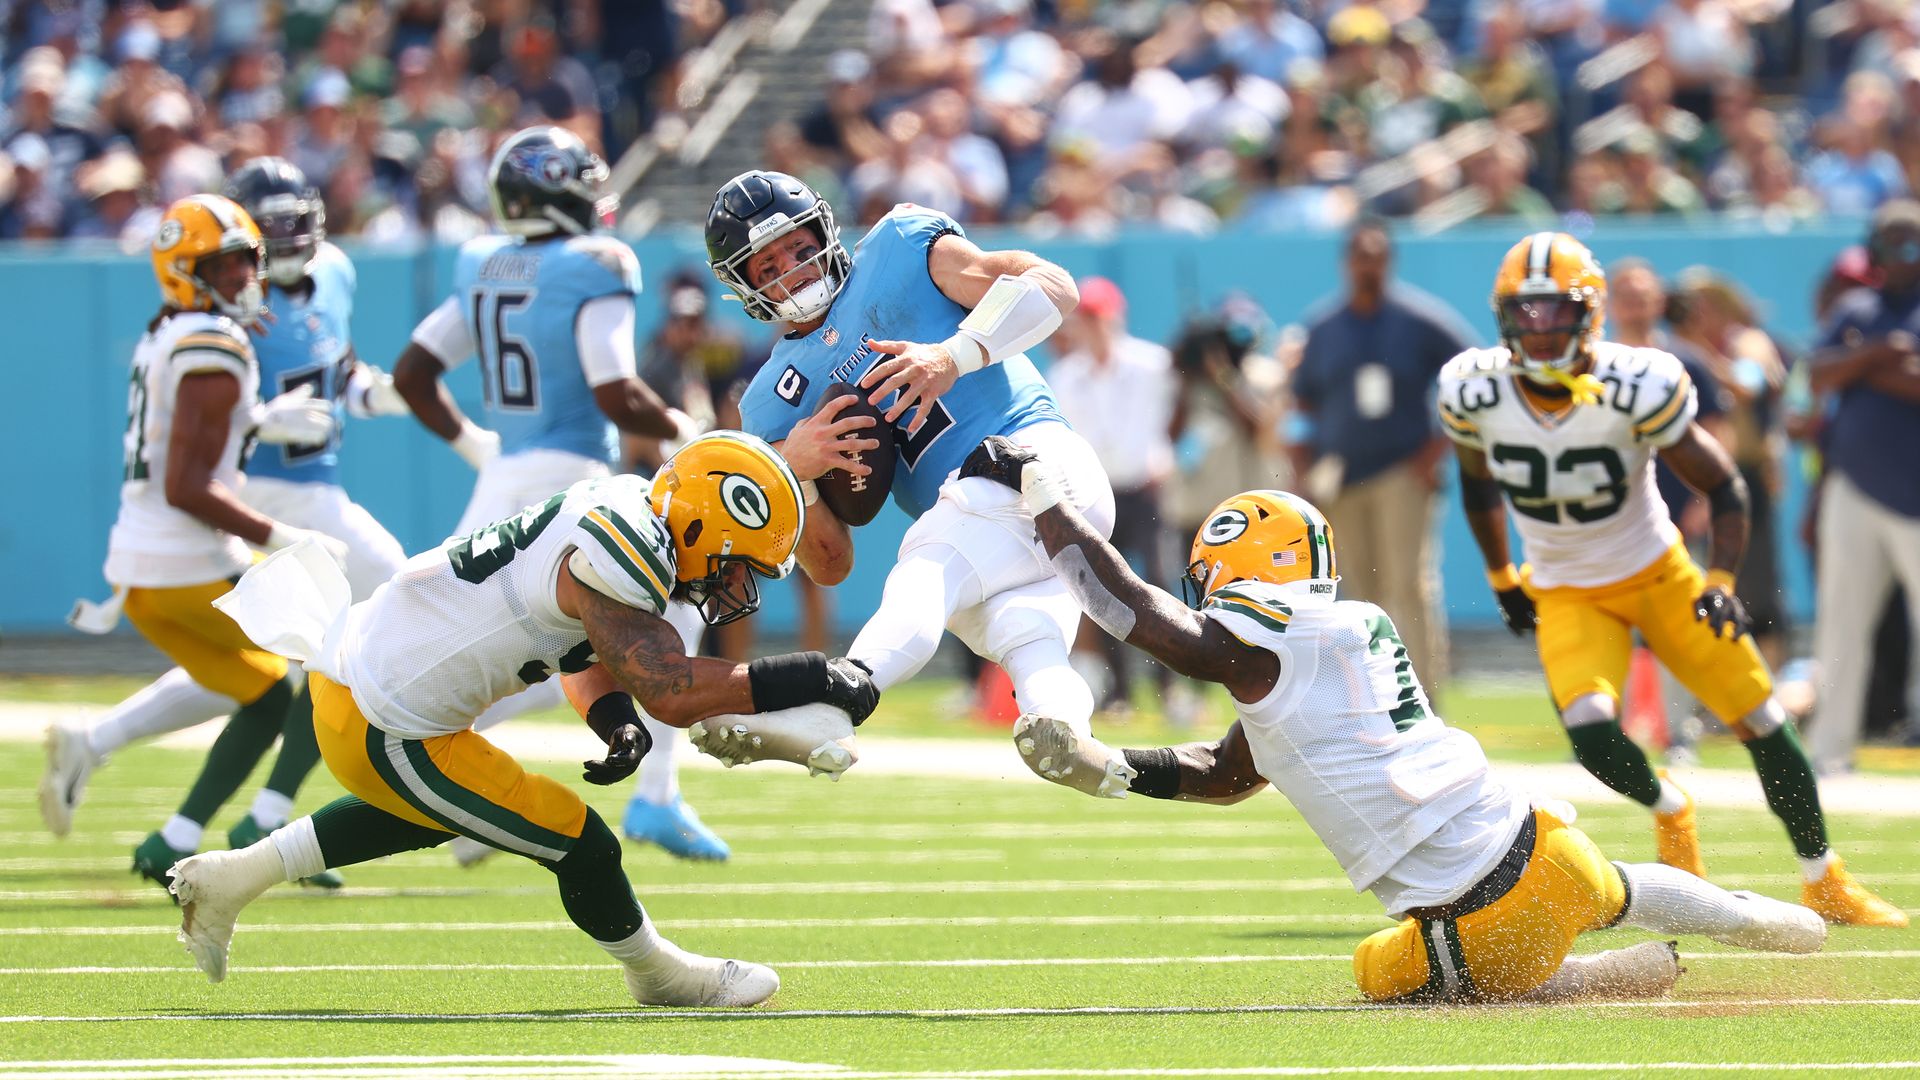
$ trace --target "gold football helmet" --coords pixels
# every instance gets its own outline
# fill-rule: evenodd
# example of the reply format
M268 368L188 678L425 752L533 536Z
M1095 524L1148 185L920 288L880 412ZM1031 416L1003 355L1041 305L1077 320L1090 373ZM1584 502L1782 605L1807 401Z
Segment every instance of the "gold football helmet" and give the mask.
M657 515L666 523L675 547L677 581L687 600L699 607L709 625L720 625L751 614L759 605L757 578L779 579L790 573L806 513L799 483L784 459L767 443L743 432L712 432L689 442L667 461L654 479L649 498Z
M214 311L245 323L256 320L264 309L264 242L258 226L240 205L219 195L199 194L175 202L164 215L152 244L151 257L156 278L166 306L183 311ZM236 251L252 251L256 265L252 281L231 298L220 296L199 273L203 259Z
M1528 377L1541 384L1559 386L1577 392L1575 376L1591 344L1599 340L1605 326L1606 279L1602 269L1586 246L1566 233L1537 232L1512 247L1501 261L1491 298L1503 344L1509 349L1512 362Z
M1191 560L1182 583L1189 602L1198 608L1218 589L1237 581L1251 580L1282 586L1302 597L1333 597L1338 578L1331 528L1322 514L1307 500L1280 490L1253 490L1229 498L1215 507L1195 536L1190 553Z

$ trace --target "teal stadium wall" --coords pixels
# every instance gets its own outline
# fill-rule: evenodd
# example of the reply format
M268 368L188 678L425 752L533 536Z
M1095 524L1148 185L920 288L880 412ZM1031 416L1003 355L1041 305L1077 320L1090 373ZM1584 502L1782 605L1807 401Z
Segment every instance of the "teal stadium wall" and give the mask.
M100 569L117 503L128 357L157 301L147 260L58 248L0 247L0 297L4 297L4 390L0 390L0 486L6 511L0 518L0 634L59 631L75 597L105 595ZM977 237L987 246L1031 246L1078 275L1104 274L1120 284L1130 299L1132 332L1165 342L1185 315L1238 288L1256 298L1280 325L1295 320L1339 283L1340 235L1224 235L1202 240L1139 231L1110 242L1043 241L983 231ZM1773 328L1798 345L1811 339L1813 289L1833 255L1864 232L1859 222L1841 222L1781 234L1734 226L1607 226L1586 237L1604 262L1638 254L1669 275L1693 264L1714 267L1736 277L1759 300ZM440 442L407 418L350 423L343 450L345 486L414 552L436 544L457 519L471 488L472 473ZM353 339L363 359L390 368L416 321L443 297L454 257L450 249L406 253L361 251L347 245L360 270ZM1493 266L1519 229L1475 228L1433 237L1401 237L1397 273L1453 305L1489 343L1494 329L1485 301ZM1485 627L1497 620L1464 519L1450 496L1441 523L1445 597L1456 625ZM843 641L874 606L906 519L892 508L857 535L857 569L834 598ZM1806 487L1796 467L1783 521L1789 609L1803 620L1811 613L1812 595L1806 555L1793 535ZM650 285L703 256L696 234L648 237L634 244ZM772 635L792 629L796 609L786 586L769 588L761 626ZM449 377L455 396L469 411L477 408L478 379L471 364ZM661 316L659 293L646 291L639 300L639 332L644 342ZM716 309L754 331L737 309L721 303Z

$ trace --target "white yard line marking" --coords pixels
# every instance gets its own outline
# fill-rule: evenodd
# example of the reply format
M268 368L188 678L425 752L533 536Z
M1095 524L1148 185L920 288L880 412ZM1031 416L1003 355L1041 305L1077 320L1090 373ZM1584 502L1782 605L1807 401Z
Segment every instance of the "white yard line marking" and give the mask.
M416 1073L444 1076L455 1065L461 1075L510 1075L534 1065L542 1075L659 1077L689 1080L745 1074L775 1079L825 1077L835 1080L941 1080L952 1077L1010 1080L1070 1076L1108 1079L1169 1077L1287 1077L1389 1075L1474 1075L1488 1073L1641 1073L1793 1071L1846 1072L1908 1071L1920 1066L1920 1062L1574 1062L1171 1068L1041 1068L928 1072L862 1071L836 1066L700 1055L496 1055L463 1057L290 1058L94 1061L47 1061L0 1063L0 1075L98 1079L167 1076L176 1067L217 1069L220 1076L262 1080L303 1076L358 1077Z
M773 960L760 961L779 970L900 968L904 969L1147 966L1203 966L1351 962L1351 952L1301 954L1244 954L1128 957L1010 957L1005 958ZM518 963L404 963L392 964L232 965L229 972L255 974L446 972L581 972L613 970L607 963L522 964ZM1853 950L1798 955L1754 952L1683 952L1687 962L1706 960L1802 962L1849 959L1920 959L1920 950ZM73 966L57 967L0 967L0 976L161 974L200 974L184 962L178 965Z
M723 1022L808 1019L909 1019L1255 1015L1259 1014L1469 1011L1501 1011L1519 1009L1574 1009L1661 1010L1746 1008L1920 1008L1920 998L1775 998L1754 997L1688 1000L1597 1001L1568 1005L1493 1004L1466 1006L1373 1004L1365 1002L1199 1006L968 1007L913 1009L852 1009L734 1010L642 1009L475 1013L375 1012L247 1012L184 1014L32 1015L0 1016L0 1024L48 1023L295 1022L400 1022L404 1023L525 1022L564 1023L609 1020L689 1020Z
M1153 925L1315 925L1374 927L1387 924L1383 915L1325 914L1170 915L1145 913L1136 915L894 916L825 918L704 918L670 919L663 925L672 930L914 929L942 927L963 928L1030 926L1091 927ZM579 931L569 920L487 922L391 922L241 923L239 931L248 934L274 933L473 932ZM132 925L128 926L62 926L0 927L0 936L174 936L179 931L176 925Z

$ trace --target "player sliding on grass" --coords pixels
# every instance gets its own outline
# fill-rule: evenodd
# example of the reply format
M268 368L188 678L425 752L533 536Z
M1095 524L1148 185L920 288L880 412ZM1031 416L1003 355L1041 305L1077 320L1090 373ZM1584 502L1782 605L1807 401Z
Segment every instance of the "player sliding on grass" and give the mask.
M765 966L687 954L655 933L621 869L619 840L571 788L533 773L470 728L492 703L556 671L590 726L609 745L605 760L585 762L585 780L607 785L630 777L651 745L634 705L677 728L711 716L825 703L844 710L856 725L870 713L879 695L856 665L818 653L795 653L742 664L685 655L680 634L665 617L671 603L695 606L711 622L758 608L758 579L787 573L805 516L797 479L772 449L747 435L720 433L694 440L651 483L629 476L581 481L540 504L414 558L370 599L345 611L345 579L307 544L267 562L244 577L224 609L260 640L307 660L319 750L349 794L248 848L189 857L173 868L188 949L213 982L224 977L235 920L245 906L274 883L465 836L535 860L555 873L568 917L623 965L628 988L641 1004L746 1006L762 1002L778 988L778 977Z
M1749 893L1730 893L1671 866L1610 863L1565 817L1494 781L1478 742L1436 717L1388 615L1371 603L1337 600L1336 552L1325 518L1305 500L1281 491L1248 491L1218 505L1194 540L1186 581L1202 606L1195 612L1137 578L1120 555L1066 502L1050 463L1004 439L988 438L962 465L961 476L990 478L1023 493L1056 571L1097 624L1188 676L1220 683L1232 693L1240 720L1217 742L1121 753L1136 772L1129 789L1154 798L1236 803L1270 781L1284 793L1344 868L1356 890L1370 890L1401 923L1366 938L1353 958L1358 987L1369 1000L1552 997L1588 992L1661 993L1679 974L1674 948L1659 942L1582 957L1567 955L1579 933L1621 924L1672 934L1696 933L1743 947L1805 953L1821 948L1826 924L1808 909ZM1075 735L1064 726L1041 721L1027 730L1037 755L1073 754Z

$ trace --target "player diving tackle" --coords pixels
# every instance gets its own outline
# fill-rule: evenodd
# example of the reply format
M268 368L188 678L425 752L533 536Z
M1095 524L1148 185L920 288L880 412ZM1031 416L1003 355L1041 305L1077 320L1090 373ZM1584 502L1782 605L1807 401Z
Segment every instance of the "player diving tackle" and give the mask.
M369 599L348 608L346 581L325 551L304 543L250 570L221 606L255 641L306 661L315 702L313 726L323 759L350 794L244 848L189 857L172 868L188 950L212 981L221 981L240 910L273 884L463 836L534 860L554 872L568 917L622 965L629 990L640 1004L749 1006L771 997L779 977L764 965L687 954L656 933L623 874L617 837L569 786L530 772L471 727L491 704L555 673L609 752L584 764L586 781L610 785L631 776L651 745L635 707L678 729L712 716L822 704L838 709L841 725L863 721L880 696L858 666L814 652L769 657L743 664L688 655L668 614L676 604L695 607L709 620L758 608L758 579L785 576L806 516L798 481L771 447L739 432L697 438L673 457L651 483L632 475L584 480L532 507L415 557Z
M989 438L967 458L960 475L990 479L1023 494L1054 570L1095 623L1189 677L1222 684L1233 696L1238 720L1219 741L1122 753L1134 773L1129 790L1154 798L1233 803L1271 783L1289 798L1359 891L1371 891L1399 922L1364 939L1354 955L1355 981L1368 1000L1554 999L1588 993L1659 994L1680 974L1673 945L1657 942L1574 958L1568 954L1578 934L1616 925L1708 937L1748 948L1804 953L1821 948L1826 925L1814 911L1750 893L1729 893L1672 866L1609 863L1563 806L1538 805L1497 781L1473 736L1445 725L1435 714L1388 614L1371 603L1337 600L1337 553L1326 519L1304 499L1279 491L1249 491L1220 503L1194 537L1186 583L1198 611L1145 583L1067 500L1051 461L1004 439ZM1042 721L1029 731L1042 748L1057 738L1056 725Z

